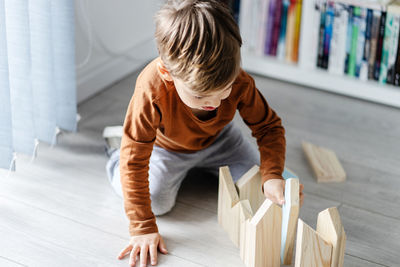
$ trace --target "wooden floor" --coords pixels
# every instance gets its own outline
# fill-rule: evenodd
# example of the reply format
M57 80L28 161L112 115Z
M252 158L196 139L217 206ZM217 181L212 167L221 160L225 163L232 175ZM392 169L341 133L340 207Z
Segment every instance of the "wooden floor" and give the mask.
M400 266L400 110L256 76L256 83L271 105L282 118L287 132L287 165L299 175L305 187L306 199L299 216L314 228L318 212L332 206L338 206L348 239L346 247L345 266ZM4 171L0 171L0 266L128 266L128 260L118 261L115 257L128 241L127 220L124 213L121 200L114 193L108 183L105 172L106 159L101 133L104 126L122 124L128 102L133 92L137 72L93 98L80 105L79 112L82 117L77 134L63 133L59 138L59 144L53 148L44 144L40 145L37 157L32 164L28 157L19 156L17 163L17 172L8 177ZM166 241L169 255L159 257L159 266L220 266L224 267L243 266L237 250L217 223L217 179L201 173L192 173L185 181L179 193L176 207L168 215L157 218L160 231ZM336 152L348 175L347 182L338 184L317 184L301 148L302 139L332 149ZM250 133L237 117L245 135L250 138Z

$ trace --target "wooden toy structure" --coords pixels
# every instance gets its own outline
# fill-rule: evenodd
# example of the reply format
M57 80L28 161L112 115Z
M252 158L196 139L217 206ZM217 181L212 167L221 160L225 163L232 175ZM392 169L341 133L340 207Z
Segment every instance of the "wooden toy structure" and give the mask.
M336 208L330 208L321 212L318 217L317 231L315 231L298 218L299 212L299 180L295 178L286 179L285 188L285 203L282 208L264 197L262 190L261 179L258 166L254 166L234 184L228 167L220 167L218 206L218 222L227 233L232 241L240 250L240 256L247 267L277 267L281 264L290 265L292 260L297 227L297 233L295 267L327 266L334 267L342 267L346 237L340 221L340 217Z

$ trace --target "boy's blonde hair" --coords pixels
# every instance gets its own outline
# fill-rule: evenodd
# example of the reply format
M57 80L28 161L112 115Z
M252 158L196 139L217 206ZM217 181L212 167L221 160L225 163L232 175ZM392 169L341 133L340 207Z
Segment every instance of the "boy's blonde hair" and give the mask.
M240 49L242 42L239 29L228 8L222 3L215 0L169 0L155 16L156 28L155 36L160 56L166 68L173 77L181 80L192 90L199 92L213 91L222 89L235 79L240 70Z

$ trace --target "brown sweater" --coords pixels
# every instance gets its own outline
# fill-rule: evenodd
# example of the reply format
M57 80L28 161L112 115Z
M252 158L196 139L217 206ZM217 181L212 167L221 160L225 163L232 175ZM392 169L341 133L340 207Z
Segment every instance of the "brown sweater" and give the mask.
M120 164L120 171L125 210L130 222L130 232L131 236L150 233L158 231L155 218L151 209L148 177L149 161L154 144L170 151L189 153L203 149L211 145L219 133L234 117L236 110L238 110L245 123L250 127L252 134L257 140L261 157L260 169L263 181L274 178L282 178L285 159L285 144L284 129L281 124L281 120L269 106L264 98L255 86L253 78L242 70L233 84L230 96L222 101L217 111L216 116L206 121L200 120L192 113L191 109L180 100L173 83L163 80L157 70L156 64L159 57L147 65L137 78L135 90L127 110L121 147Z

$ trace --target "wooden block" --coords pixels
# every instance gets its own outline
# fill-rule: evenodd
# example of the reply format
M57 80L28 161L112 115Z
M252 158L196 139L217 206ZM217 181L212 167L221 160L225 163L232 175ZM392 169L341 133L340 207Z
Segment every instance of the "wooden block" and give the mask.
M285 189L285 203L282 207L282 224L281 247L281 262L286 265L290 265L292 261L293 255L293 251L295 239L296 228L299 212L299 179L295 178L290 178L286 180Z
M332 245L326 241L321 237L309 226L300 219L298 220L297 235L296 246L295 267L329 267L331 262L332 249Z
M266 266L271 267L280 267L280 251L281 233L282 211L280 207L273 203L269 199L265 199L265 201L257 211L251 220L247 221L245 228L246 234L245 238L246 240L244 257L244 261L247 267L262 267Z
M240 225L239 221L240 211L240 206L236 205L239 201L239 197L237 192L231 175L228 166L220 167L219 180L218 210L218 222L222 227L228 234L230 238L235 245L239 246L239 239Z
M303 142L302 145L304 151L317 178L317 182L342 182L346 180L346 174L335 153L331 150L321 147L305 142Z
M240 200L249 199L252 211L256 212L266 198L262 192L261 177L258 166L255 166L246 173L236 182L237 191L239 192L239 196Z
M240 243L240 257L244 262L246 250L246 235L247 231L246 230L246 226L250 221L253 216L253 214L249 200L245 199L247 200L242 200L239 202L241 206L240 211Z
M343 227L341 221L339 213L336 207L332 207L320 212L318 216L317 225L317 233L328 242L332 244L333 247L331 267L342 267L343 265L344 256L346 239L346 235Z

